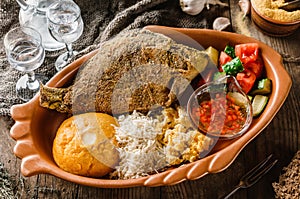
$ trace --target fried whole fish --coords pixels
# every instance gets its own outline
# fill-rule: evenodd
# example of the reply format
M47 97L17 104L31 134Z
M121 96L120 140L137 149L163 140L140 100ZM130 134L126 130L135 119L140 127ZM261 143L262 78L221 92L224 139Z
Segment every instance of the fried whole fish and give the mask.
M75 114L94 111L110 114L119 114L129 112L135 110L146 113L151 109L157 106L169 107L175 102L190 85L191 81L207 67L209 58L205 52L177 43L170 38L163 35L146 30L140 29L121 33L112 39L102 44L97 53L81 67L72 85L66 88L53 88L45 86L41 86L40 93L40 106L56 110L63 113L70 113Z

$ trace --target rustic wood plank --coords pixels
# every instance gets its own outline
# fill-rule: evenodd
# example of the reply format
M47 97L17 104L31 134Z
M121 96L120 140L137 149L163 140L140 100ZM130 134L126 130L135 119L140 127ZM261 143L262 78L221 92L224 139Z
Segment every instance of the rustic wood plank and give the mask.
M20 172L20 167L21 161L13 155L13 149L15 142L9 137L9 129L12 123L5 118L0 117L0 159L14 184L15 192L20 192L15 195L19 198L132 198L165 198L169 199L180 198L217 198L228 192L238 181L242 175L271 153L275 154L279 161L275 167L258 183L252 187L246 190L240 190L231 198L273 198L274 194L271 183L277 180L283 167L288 164L296 151L300 149L300 116L299 112L300 104L300 62L284 62L284 65L291 76L293 81L293 85L290 94L285 103L273 120L264 131L246 146L231 165L225 170L219 173L205 176L199 180L187 181L173 186L151 187L140 187L120 189L103 189L78 185L52 176L43 174L31 177L24 178ZM289 37L283 38L270 37L258 31L251 21L251 17L246 17L244 21L236 21L241 12L236 5L239 0L230 0L230 11L216 6L211 8L214 12L219 13L207 20L208 28L211 28L212 20L219 16L224 16L231 17L233 31L253 37L265 43L273 48L285 57L285 60L290 61L300 56L299 46L300 36L300 30L295 34ZM205 11L207 15L209 11Z

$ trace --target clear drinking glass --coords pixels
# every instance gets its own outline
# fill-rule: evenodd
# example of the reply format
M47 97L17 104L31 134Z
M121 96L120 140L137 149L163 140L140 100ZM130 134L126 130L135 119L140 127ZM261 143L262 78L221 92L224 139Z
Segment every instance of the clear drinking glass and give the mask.
M41 36L37 31L31 28L27 27L17 27L12 29L5 35L4 40L4 44L8 60L11 66L17 70L26 73L17 81L16 86L16 92L18 97L24 101L29 101L39 91L40 85L39 80L43 82L47 79L44 76L40 75L39 76L34 73L34 70L41 66L44 60L45 56L45 51L42 45L42 41Z
M47 9L48 28L53 38L60 42L65 43L67 50L68 51L59 56L55 63L56 70L59 71L63 68L68 64L69 64L72 58L76 53L72 48L72 43L78 39L82 35L83 29L83 21L81 15L79 6L71 0L62 0L54 3L50 5L48 11Z

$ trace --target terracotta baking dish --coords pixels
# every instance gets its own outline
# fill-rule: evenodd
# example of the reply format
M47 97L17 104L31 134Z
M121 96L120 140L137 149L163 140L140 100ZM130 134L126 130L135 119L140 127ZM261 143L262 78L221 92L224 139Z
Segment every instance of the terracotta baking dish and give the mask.
M271 48L263 43L252 38L237 34L204 29L185 29L156 26L148 26L146 29L164 34L171 37L178 42L193 45L192 39L198 42L205 48L211 45L220 50L224 48L227 43L234 45L240 43L254 42L258 43L261 50L266 69L267 76L273 81L273 90L268 104L262 115L254 120L249 129L245 134L238 138L227 141L219 141L215 146L212 152L202 159L195 162L184 165L180 167L142 178L126 180L116 180L100 179L84 177L68 173L60 169L55 163L52 156L52 143L57 129L62 122L67 116L54 111L48 110L39 106L39 95L26 104L16 105L11 108L11 115L16 122L10 132L11 137L16 140L16 144L14 148L14 154L22 160L21 171L24 176L30 176L43 173L52 175L79 184L97 187L114 188L140 186L151 186L172 185L187 180L193 180L198 179L209 173L217 173L227 168L235 159L242 149L264 129L271 121L284 102L289 92L292 83L289 75L283 67L281 56ZM95 54L95 51L82 57L54 76L46 85L57 87L62 87L70 82L76 73L81 64Z

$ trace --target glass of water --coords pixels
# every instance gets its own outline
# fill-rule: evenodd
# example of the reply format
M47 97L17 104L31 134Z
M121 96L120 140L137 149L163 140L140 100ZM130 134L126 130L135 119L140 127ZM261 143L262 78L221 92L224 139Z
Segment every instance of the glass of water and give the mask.
M83 30L83 21L81 16L81 12L79 6L74 2L70 0L62 0L54 3L50 5L47 11L48 27L50 33L54 39L60 42L65 43L67 51L58 57L55 63L55 67L57 71L59 71L66 66L77 52L72 50L72 43L76 41L82 34Z
M27 73L17 80L16 87L16 92L18 97L24 101L28 101L33 98L35 94L39 91L40 85L40 81L44 81L47 79L41 75L39 76L34 73L34 70L41 66L44 60L45 56L45 51L42 45L42 41L41 36L37 31L31 28L27 27L17 27L12 29L5 35L4 40L4 44L8 60L11 66L17 70Z

